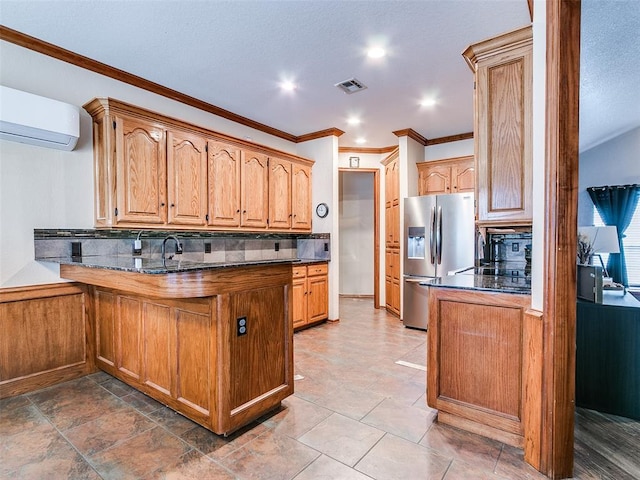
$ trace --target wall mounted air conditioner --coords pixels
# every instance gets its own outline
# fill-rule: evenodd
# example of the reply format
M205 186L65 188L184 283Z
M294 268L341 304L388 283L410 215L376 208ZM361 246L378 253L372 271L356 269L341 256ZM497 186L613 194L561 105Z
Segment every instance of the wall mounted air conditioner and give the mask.
M79 136L79 108L73 105L0 85L0 138L17 142L51 148L70 151L76 146Z

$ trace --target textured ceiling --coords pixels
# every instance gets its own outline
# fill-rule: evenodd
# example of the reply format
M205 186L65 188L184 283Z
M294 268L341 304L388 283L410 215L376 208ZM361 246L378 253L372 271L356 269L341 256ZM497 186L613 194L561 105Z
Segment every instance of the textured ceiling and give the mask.
M470 44L530 23L526 0L320 1L180 1L158 0L130 1L0 1L0 24L134 74L295 136L335 127L347 132L340 139L340 146L354 146L358 135L367 138L366 147L382 147L398 144L392 131L411 128L429 139L469 132L473 129L473 78L460 53ZM622 74L606 48L625 49L627 59L638 59L638 1L582 0L586 29L604 28L599 33L585 32L584 54L597 50L598 60L584 62L582 85L590 90L584 101L581 122L586 136L580 143L591 144L640 124L638 117L638 61ZM603 84L623 91L627 75L634 75L635 103L613 91L605 98L601 90ZM352 76L357 78L369 88L353 95L345 95L333 85ZM389 53L383 60L370 60L364 52L371 43L385 44ZM295 81L300 87L293 93L280 92L279 83L286 78ZM426 94L436 98L436 106L430 109L417 105ZM635 117L607 109L627 107L635 105ZM353 127L345 122L350 115L360 115L363 124ZM622 21L626 22L624 39L619 30ZM600 69L603 58L610 67ZM611 11L625 18L619 20Z

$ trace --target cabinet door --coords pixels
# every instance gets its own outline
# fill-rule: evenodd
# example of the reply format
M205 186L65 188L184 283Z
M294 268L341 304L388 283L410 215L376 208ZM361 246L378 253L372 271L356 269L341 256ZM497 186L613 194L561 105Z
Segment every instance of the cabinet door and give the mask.
M166 203L166 140L164 128L157 124L127 117L116 117L116 154L117 174L116 179L117 201L116 223L137 223L160 224L166 223L167 212Z
M308 321L311 322L328 318L328 277L325 275L307 277L308 291Z
M296 328L305 325L307 322L307 315L308 301L306 276L297 279L295 277L292 282L292 291L293 303L292 307L293 327Z
M420 171L419 179L420 193L421 195L434 194L443 194L450 193L451 189L451 169L449 165L436 165L425 167Z
M391 246L399 248L400 242L400 208L399 204L395 204L390 207L391 213L391 223L390 227L391 231Z
M269 228L290 230L292 217L291 208L291 204L292 190L291 192L292 167L291 162L271 157L269 160Z
M292 215L292 229L310 231L312 227L312 223L311 170L310 166L292 163L292 197L291 201Z
M451 172L453 191L458 192L474 192L475 180L475 162L471 159L470 161L460 162L451 167Z
M385 167L385 186L386 204L399 204L399 189L398 160L396 159L387 164Z
M236 227L240 225L240 193L241 149L219 141L208 141L208 148L209 221L209 225Z
M268 210L268 175L269 171L267 155L260 153L247 150L244 150L241 165L241 226L248 227L263 228L267 228Z
M531 46L518 49L508 54L501 53L478 65L476 99L477 118L478 198L478 218L480 222L503 221L532 222L532 148L531 144L532 102L532 71Z
M169 204L168 215L168 223L179 225L194 225L201 226L205 225L205 218L207 211L207 164L206 141L203 137L188 133L169 131L167 137L168 197Z

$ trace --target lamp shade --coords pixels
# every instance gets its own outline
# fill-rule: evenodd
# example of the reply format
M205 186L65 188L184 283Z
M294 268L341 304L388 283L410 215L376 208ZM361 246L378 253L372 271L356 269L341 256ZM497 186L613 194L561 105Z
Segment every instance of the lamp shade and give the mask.
M596 227L592 226L583 226L578 229L579 234L588 238L594 253L618 253L620 252L618 240L617 228L613 226Z

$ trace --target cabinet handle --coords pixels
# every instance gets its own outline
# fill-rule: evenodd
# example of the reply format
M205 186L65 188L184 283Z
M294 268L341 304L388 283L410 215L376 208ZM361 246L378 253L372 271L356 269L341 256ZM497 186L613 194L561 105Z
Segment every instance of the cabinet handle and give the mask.
M161 207L164 207L165 205L164 201L163 203L160 204Z
M171 207L175 207L175 204L172 203L170 206Z
M236 213L240 213L240 209L239 208L236 212Z
M242 210L244 211L241 213L246 214L246 210Z

